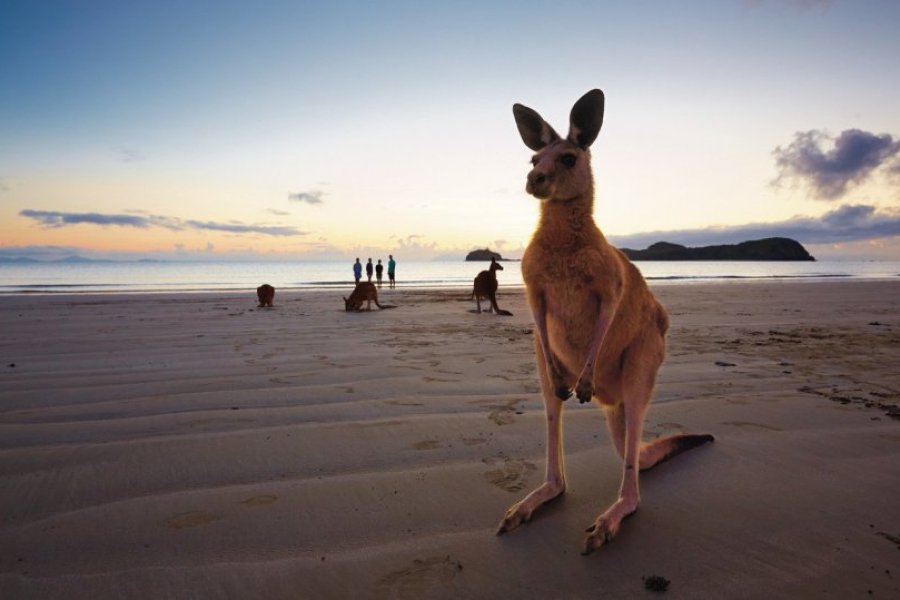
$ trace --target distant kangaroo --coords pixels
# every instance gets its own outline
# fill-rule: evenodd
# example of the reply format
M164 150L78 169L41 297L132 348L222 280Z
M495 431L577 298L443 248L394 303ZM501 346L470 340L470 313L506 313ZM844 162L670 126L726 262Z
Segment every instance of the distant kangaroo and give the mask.
M604 94L595 88L578 100L571 110L569 135L563 140L534 110L518 104L512 107L516 123L525 145L535 151L525 191L541 200L539 224L521 260L527 298L536 323L535 350L547 420L547 463L544 483L507 510L496 533L508 532L530 519L535 510L566 491L561 430L562 404L574 391L581 403L593 400L603 408L614 445L623 460L623 476L617 501L595 519L583 544L583 555L594 551L615 536L623 519L636 511L640 502L638 470L646 470L679 453L713 440L712 435L677 434L641 443L643 422L659 368L664 359L668 317L638 271L621 252L609 244L593 220L593 181L589 148L601 129L604 109Z
M377 290L374 283L369 282L359 282L356 286L349 298L344 297L345 307L345 311L360 311L364 300L367 304L367 310L371 310L371 303L374 302L379 309L396 308L392 305L383 305L378 302L377 295Z
M489 299L492 311L499 315L512 316L511 312L499 309L496 299L496 292L498 288L498 284L496 276L496 271L505 269L491 257L491 264L488 270L482 271L475 277L473 291L471 297L476 300L478 314L482 312L480 302L482 298Z
M263 284L256 289L259 303L259 307L272 307L275 293L275 288L268 284Z

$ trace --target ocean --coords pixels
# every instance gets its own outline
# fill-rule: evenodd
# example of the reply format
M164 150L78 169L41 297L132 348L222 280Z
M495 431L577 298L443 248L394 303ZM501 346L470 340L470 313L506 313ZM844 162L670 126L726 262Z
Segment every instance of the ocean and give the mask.
M279 289L331 289L352 287L353 281L351 263L330 261L182 262L142 262L76 262L0 263L0 294L43 293L203 292L254 289L265 282ZM812 262L694 261L643 261L635 263L651 284L760 280L887 279L900 278L900 261L823 261ZM486 268L487 263L458 261L397 261L397 283L398 287L469 287L479 271ZM506 261L497 276L501 286L523 285L519 261Z

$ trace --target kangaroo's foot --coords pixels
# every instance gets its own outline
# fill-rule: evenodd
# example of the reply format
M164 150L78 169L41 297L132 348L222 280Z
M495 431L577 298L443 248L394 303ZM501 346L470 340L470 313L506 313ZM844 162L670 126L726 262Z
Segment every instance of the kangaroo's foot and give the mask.
M545 482L530 493L523 499L510 507L499 524L496 534L500 535L516 528L520 525L530 520L535 510L552 500L562 495L565 490L565 484L560 482Z
M617 501L598 517L592 525L585 530L589 533L584 542L582 555L587 555L610 541L617 534L623 520L637 511L639 500L630 500L620 497Z

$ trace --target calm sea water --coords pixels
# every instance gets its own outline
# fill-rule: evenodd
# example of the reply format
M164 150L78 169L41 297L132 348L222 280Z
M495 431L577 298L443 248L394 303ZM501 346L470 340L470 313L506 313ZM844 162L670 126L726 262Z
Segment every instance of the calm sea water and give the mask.
M0 264L0 294L35 293L191 292L254 289L262 283L268 283L279 289L331 288L352 286L352 268L349 262L261 262L113 262ZM765 262L643 261L636 264L648 280L655 283L679 283L765 279L792 280L818 280L823 278L890 279L900 277L900 261L855 262L851 261L784 262ZM397 285L403 287L467 287L488 263L457 261L397 261ZM503 262L505 270L497 274L501 285L523 285L519 262Z

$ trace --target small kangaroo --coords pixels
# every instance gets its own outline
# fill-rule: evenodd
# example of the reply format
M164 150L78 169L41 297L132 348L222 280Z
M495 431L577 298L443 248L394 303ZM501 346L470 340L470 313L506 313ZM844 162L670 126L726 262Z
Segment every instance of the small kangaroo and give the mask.
M593 179L589 149L601 129L604 111L604 94L595 88L579 99L571 109L569 133L564 140L535 111L517 103L513 107L514 118L525 145L536 152L531 161L533 167L527 176L526 191L541 201L539 224L521 260L526 293L535 321L535 351L547 421L547 457L545 482L507 510L496 532L500 535L530 520L535 510L566 491L561 430L563 402L574 392L581 403L593 400L604 410L613 443L623 462L623 476L617 500L594 520L583 545L583 554L588 554L616 536L623 519L636 511L640 502L638 474L686 450L714 440L712 435L684 434L672 435L641 443L642 428L658 370L665 357L665 336L669 323L667 313L648 288L638 269L618 250L608 243L593 219Z
M345 307L345 311L360 311L364 300L367 304L367 310L371 310L371 303L374 302L379 309L396 308L392 305L383 305L378 302L377 295L377 290L375 286L372 282L359 282L356 286L349 298L344 297Z
M488 311L492 311L499 315L512 316L511 312L499 309L496 298L496 292L498 288L498 282L496 276L496 271L505 269L491 257L491 263L489 270L481 271L474 280L474 286L471 298L476 300L478 314L482 312L480 302L482 298L489 299L491 307Z
M275 293L275 288L268 284L263 284L256 289L259 305L259 307L272 307Z

